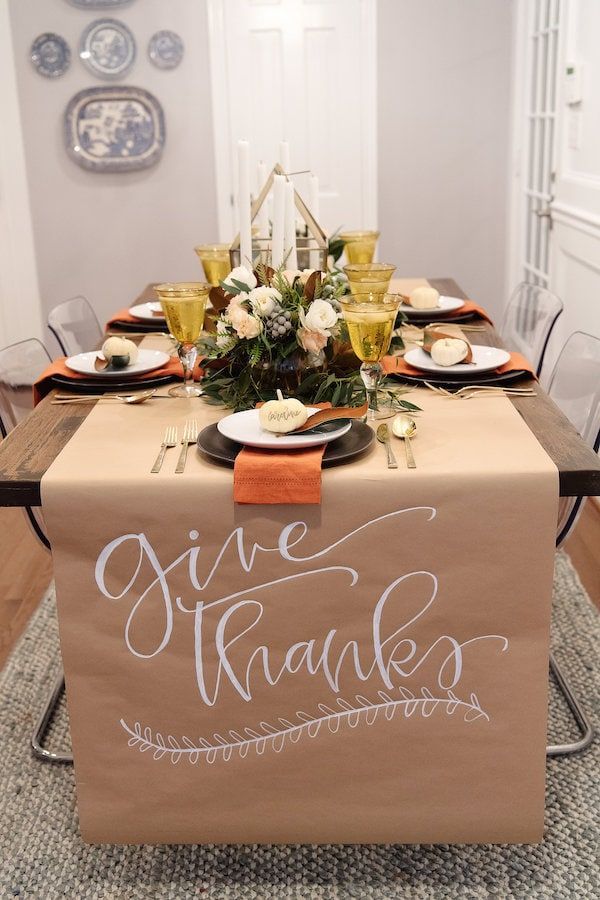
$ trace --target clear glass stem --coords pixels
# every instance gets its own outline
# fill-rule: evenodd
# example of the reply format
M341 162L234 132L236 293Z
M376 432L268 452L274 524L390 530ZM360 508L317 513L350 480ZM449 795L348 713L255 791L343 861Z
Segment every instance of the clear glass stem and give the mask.
M378 401L378 387L383 371L382 367L380 362L368 363L370 362L363 362L360 368L360 375L365 386L369 410L367 416L370 421L376 418L379 410Z
M178 348L179 357L183 367L184 383L184 387L187 389L194 387L193 373L197 357L197 349L195 344L180 344Z
M179 385L170 389L168 393L173 397L188 398L201 396L203 392L199 386L194 381L193 374L198 352L195 344L191 343L180 344L178 346L178 354L183 370L183 385Z

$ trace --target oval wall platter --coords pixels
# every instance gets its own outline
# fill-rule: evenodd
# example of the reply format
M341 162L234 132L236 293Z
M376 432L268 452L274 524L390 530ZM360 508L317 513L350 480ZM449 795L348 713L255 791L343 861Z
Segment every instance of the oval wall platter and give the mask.
M65 133L67 150L72 159L85 169L102 172L119 172L143 169L156 163L161 157L165 140L165 127L163 109L156 97L144 89L128 86L106 86L85 89L76 94L69 103L65 112Z
M125 6L132 2L132 0L69 0L70 4L82 9L96 10L105 9L113 9Z
M61 76L68 70L71 60L71 51L65 39L54 33L45 33L38 36L32 43L30 54L31 61L39 74L49 78L55 78Z
M136 52L136 46L133 34L125 24L115 19L105 18L95 20L84 31L81 38L79 55L84 63L93 73L102 77L112 78L119 77L128 72L135 60Z
M150 59L155 66L161 69L173 69L177 67L183 58L184 50L183 42L181 38L177 33L167 30L161 30L152 35L148 47L148 54Z

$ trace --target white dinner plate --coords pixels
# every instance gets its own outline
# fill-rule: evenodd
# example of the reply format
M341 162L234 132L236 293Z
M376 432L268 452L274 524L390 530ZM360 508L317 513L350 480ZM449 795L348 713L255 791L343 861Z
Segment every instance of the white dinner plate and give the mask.
M135 363L124 368L108 368L97 372L94 366L95 359L103 355L98 351L84 352L68 358L65 362L66 366L73 371L88 376L94 376L102 378L118 378L125 379L131 376L143 374L164 366L169 360L169 355L162 351L146 349L139 349L137 359Z
M261 428L259 421L259 410L249 410L232 414L220 420L217 424L219 432L229 439L248 446L264 449L282 450L287 449L301 449L319 445L333 441L350 431L351 421L333 431L317 435L290 434L278 436ZM309 415L317 412L319 408L307 407Z
M162 310L160 302L147 302L129 308L128 313L134 317L143 321L164 321L164 314L162 314ZM155 312L161 315L154 315Z
M398 310L403 312L412 318L426 319L430 321L447 316L449 313L454 312L460 309L464 306L465 301L461 299L452 297L440 296L438 307L431 309L416 309L410 305L401 303Z
M497 368L509 361L511 355L503 349L478 345L471 345L473 357L473 362L468 364L463 363L450 366L442 366L435 363L429 354L419 347L409 351L403 356L407 363L423 371L448 374L456 374L468 376L472 374L488 372Z

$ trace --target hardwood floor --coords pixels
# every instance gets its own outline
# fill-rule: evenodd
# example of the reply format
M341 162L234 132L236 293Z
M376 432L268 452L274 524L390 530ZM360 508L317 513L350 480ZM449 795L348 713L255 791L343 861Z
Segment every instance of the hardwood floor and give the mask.
M31 615L44 595L52 577L52 563L50 553L43 548L30 529L23 510L14 508L0 508L0 670L12 648L25 628Z
M16 509L0 508L0 670L4 664L12 648L25 628L31 615L44 595L52 577L51 555L43 549L31 531L22 510ZM566 543L565 548L572 560L587 591L594 602L600 609L600 505L594 500L586 503L575 532Z

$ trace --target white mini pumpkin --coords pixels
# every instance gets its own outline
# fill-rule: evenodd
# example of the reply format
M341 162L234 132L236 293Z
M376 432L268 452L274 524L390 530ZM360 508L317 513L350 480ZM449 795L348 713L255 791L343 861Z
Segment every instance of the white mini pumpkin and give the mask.
M270 432L283 434L288 433L302 426L308 418L308 410L299 400L292 398L284 399L282 393L277 390L278 399L266 402L259 410L259 421L262 428Z
M435 288L428 286L422 286L414 289L411 293L409 299L410 305L416 309L436 309L439 305L439 293Z
M138 347L132 340L122 337L112 336L103 343L102 349L102 353L107 362L117 368L122 368L135 363L138 357Z
M469 344L464 340L457 338L444 338L435 341L432 345L430 352L432 360L438 365L443 366L451 366L456 365L466 360L469 354Z

